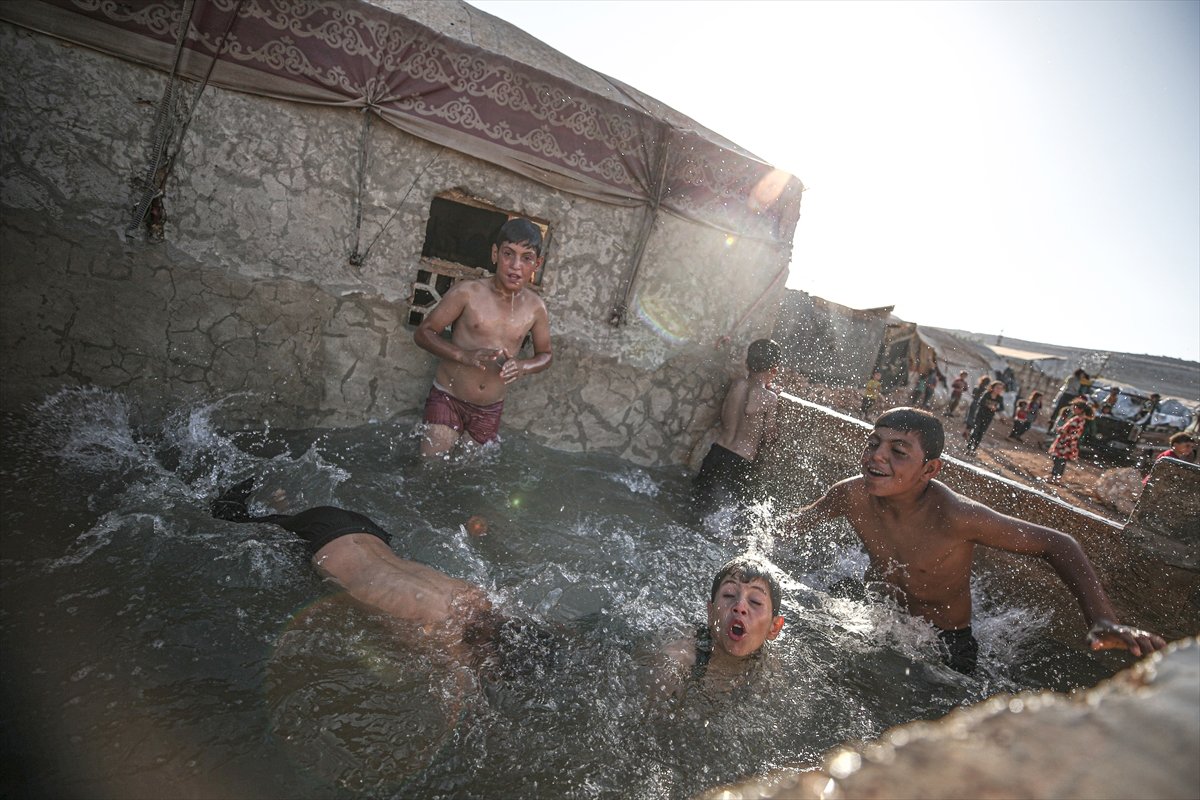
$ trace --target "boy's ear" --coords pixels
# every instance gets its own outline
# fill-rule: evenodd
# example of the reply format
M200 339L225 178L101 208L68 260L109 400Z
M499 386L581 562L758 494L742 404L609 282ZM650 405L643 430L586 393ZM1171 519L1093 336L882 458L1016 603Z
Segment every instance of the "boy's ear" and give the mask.
M783 616L774 617L771 629L767 637L767 640L774 640L779 634L784 625L785 620Z
M944 464L943 460L940 457L928 460L924 465L922 473L922 477L931 480L939 474Z

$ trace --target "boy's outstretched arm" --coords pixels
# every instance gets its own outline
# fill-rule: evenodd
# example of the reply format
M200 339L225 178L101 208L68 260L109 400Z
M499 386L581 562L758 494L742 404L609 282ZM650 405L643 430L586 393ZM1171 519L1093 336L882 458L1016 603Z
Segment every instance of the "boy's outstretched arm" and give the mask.
M1146 655L1167 646L1165 640L1153 633L1120 624L1114 609L1083 549L1072 536L1002 514L984 506L975 503L961 512L967 520L971 539L978 544L1010 552L1038 556L1047 560L1078 601L1090 628L1086 640L1092 650L1125 648L1136 656Z
M851 478L833 485L823 496L813 503L785 517L780 533L784 538L796 538L829 521L845 515L848 508L848 498L850 486L858 478Z

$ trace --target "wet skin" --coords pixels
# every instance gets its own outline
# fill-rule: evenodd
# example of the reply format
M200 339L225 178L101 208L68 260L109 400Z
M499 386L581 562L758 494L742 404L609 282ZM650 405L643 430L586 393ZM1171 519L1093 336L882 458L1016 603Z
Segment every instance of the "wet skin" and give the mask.
M533 249L524 244L506 242L491 249L496 271L492 277L460 281L452 287L414 333L415 344L440 358L434 381L453 397L481 407L503 400L508 386L522 376L541 372L550 366L552 358L548 316L544 301L527 286L543 260ZM447 426L432 425L422 448L423 456L444 453L458 440L461 433ZM534 356L524 360L516 357L527 334L531 336ZM440 335L448 327L452 329L449 341Z
M1091 628L1086 642L1094 649L1125 647L1138 656L1166 646L1157 635L1118 624L1116 615L1088 559L1076 541L1066 534L998 513L949 489L935 478L942 466L941 459L925 460L919 434L877 427L868 438L860 460L860 476L837 483L820 499L785 522L784 535L800 535L826 521L845 516L859 536L870 559L867 579L881 582L901 606L944 630L957 630L972 624L970 578L975 545L1045 558L1076 597Z

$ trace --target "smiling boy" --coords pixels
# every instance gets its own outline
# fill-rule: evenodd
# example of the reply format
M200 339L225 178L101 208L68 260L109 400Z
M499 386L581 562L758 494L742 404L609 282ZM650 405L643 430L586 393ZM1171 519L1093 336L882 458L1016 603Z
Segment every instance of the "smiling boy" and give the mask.
M424 411L426 430L421 445L422 456L444 456L466 434L479 445L497 438L507 386L521 377L547 370L552 360L548 315L544 302L528 285L544 261L542 230L525 219L511 219L500 228L490 254L496 271L493 276L456 282L414 332L414 342L440 359ZM531 336L534 355L527 359L516 358L526 336ZM452 330L449 340L440 335L448 326Z
M937 627L948 665L962 672L974 670L978 646L971 632L972 612L970 581L975 545L1039 557L1048 561L1079 602L1090 629L1086 640L1093 650L1126 648L1139 657L1166 646L1159 636L1119 624L1113 608L1081 546L1067 534L1010 517L956 493L935 478L942 468L943 428L937 417L917 409L898 407L879 416L864 448L860 463L861 475L834 484L822 498L798 512L785 523L784 536L797 536L829 520L845 516L859 536L870 560L866 580L879 582L898 604Z
M665 654L680 676L687 673L694 679L708 684L715 683L726 688L746 673L759 655L765 643L777 638L784 624L784 618L780 615L781 589L775 569L759 558L743 555L731 560L721 567L713 581L707 611L707 624L697 629L696 635L674 641L665 648Z

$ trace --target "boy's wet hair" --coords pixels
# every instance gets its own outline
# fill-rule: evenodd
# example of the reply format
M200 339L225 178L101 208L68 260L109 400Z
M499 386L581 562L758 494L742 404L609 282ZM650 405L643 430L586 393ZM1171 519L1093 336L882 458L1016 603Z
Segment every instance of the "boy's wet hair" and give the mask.
M542 257L543 236L540 228L528 220L520 218L514 218L502 225L496 235L494 244L498 247L508 243L524 245L534 250L538 256Z
M752 372L763 372L778 366L782 360L782 352L780 346L774 341L770 339L759 339L754 341L749 345L746 362L748 369Z
M916 432L920 441L924 457L926 461L941 457L945 441L943 425L937 417L925 410L908 407L900 407L888 411L880 415L875 421L874 428L886 428L902 432Z
M726 580L732 577L743 583L748 583L756 579L762 579L768 584L773 616L778 616L780 612L782 593L776 569L764 559L755 556L743 555L734 558L724 564L717 573L713 581L710 596L710 602L714 602L721 585Z
M1195 440L1191 435L1185 432L1178 432L1169 437L1167 442L1173 446L1180 444L1194 444Z

